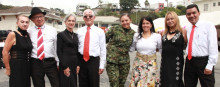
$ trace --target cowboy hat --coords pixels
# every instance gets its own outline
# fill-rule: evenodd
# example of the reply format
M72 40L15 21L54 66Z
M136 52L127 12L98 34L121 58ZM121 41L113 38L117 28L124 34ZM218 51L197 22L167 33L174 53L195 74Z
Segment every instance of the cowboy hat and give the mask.
M46 15L46 12L42 12L38 7L33 7L31 11L31 16L30 14L29 19L31 19L33 15L40 13L43 13L41 14Z

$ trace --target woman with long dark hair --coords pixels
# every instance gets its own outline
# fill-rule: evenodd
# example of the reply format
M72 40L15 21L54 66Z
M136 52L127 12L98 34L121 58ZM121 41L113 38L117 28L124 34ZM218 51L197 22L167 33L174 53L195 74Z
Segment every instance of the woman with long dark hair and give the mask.
M158 85L157 70L157 66L156 59L157 61L156 52L157 52L156 50L161 48L161 35L156 33L155 32L154 25L152 19L149 17L144 17L140 20L139 27L139 32L134 35L133 39L133 43L130 49L130 51L135 51L136 49L137 53L133 64L132 75L132 77L130 83L130 87L156 87L157 83Z

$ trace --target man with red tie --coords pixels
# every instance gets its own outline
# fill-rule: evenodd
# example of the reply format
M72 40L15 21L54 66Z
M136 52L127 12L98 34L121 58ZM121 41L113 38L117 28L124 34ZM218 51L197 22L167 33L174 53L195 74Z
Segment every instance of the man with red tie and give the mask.
M190 4L192 5L188 5L186 9L186 17L188 20L192 25L193 26L188 27L187 30L188 45L187 46L186 51L188 55L186 59L185 67L185 71L184 76L185 87L195 87L197 86L198 78L202 87L213 87L215 86L214 69L214 65L216 65L218 57L218 51L217 38L217 34L215 26L209 22L203 21L199 19L200 13L197 5L195 4Z
M30 36L33 47L31 57L31 76L33 81L34 87L45 87L45 82L44 78L46 74L48 76L51 86L52 87L59 87L59 81L58 74L57 63L58 59L56 53L57 32L56 29L50 26L44 24L45 22L45 18L46 12L42 12L39 8L35 7L33 7L31 11L31 15L29 17L30 20L36 25L28 29L29 36ZM57 60L57 61L55 60L56 58Z
M86 25L86 26L79 28L77 31L79 42L79 47L78 49L80 54L82 54L78 57L81 57L81 61L79 75L79 87L99 87L99 78L100 74L102 74L104 70L104 65L106 62L106 43L105 34L103 30L102 29L95 26L94 25L95 16L93 11L90 9L88 9L83 12L83 19Z

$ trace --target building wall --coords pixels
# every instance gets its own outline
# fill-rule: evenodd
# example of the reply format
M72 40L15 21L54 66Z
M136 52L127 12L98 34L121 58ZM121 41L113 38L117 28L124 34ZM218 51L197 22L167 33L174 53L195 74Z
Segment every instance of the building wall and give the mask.
M190 0L181 0L183 1L179 1L175 4L178 5L182 5L186 7L187 6L192 3Z
M5 16L5 20L3 17L4 16L0 16L1 17L0 26L0 30L16 30L17 29L16 24L16 16Z
M0 16L1 17L0 26L0 30L12 30L13 31L17 29L16 21L17 21L16 17L14 14L13 16L11 15L9 16L5 16L5 18L4 20L2 16ZM47 21L45 21L45 24L49 25L57 29L57 31L61 31L65 28L65 24L63 22L62 25L58 25L55 19L54 21L53 19L52 23L47 23ZM30 23L29 27L35 26L34 25L34 24L31 20Z
M164 9L164 3L154 3L156 4L152 4L151 3L150 8L155 9L159 9L160 10Z
M200 12L206 12L219 11L220 9L220 0L202 0L200 1L196 1L192 3L197 4L200 10ZM215 3L215 6L213 6L213 3Z

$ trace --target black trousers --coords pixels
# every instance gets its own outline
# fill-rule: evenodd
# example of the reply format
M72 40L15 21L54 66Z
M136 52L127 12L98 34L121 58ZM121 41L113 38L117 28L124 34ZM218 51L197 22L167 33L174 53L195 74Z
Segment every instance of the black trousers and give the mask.
M213 66L212 74L210 75L206 75L204 74L204 70L208 62L208 58L207 56L205 57L192 57L191 61L190 59L189 61L187 57L186 59L185 68L184 77L185 87L197 87L197 85L198 79L199 79L201 86L202 87L214 87L215 82L214 73L214 68Z
M81 62L79 74L79 87L99 87L99 72L98 74L99 70L99 66L100 62L99 64L100 58L98 57L91 57L90 55L90 60L86 62L83 60L83 56L81 54Z
M57 65L57 63L54 58L47 58L49 59L43 58L46 60L42 60L31 58L32 69L31 70L31 76L33 81L34 87L45 87L45 82L44 78L46 74L50 82L51 86L52 87L59 87L59 82L58 71L56 63Z

